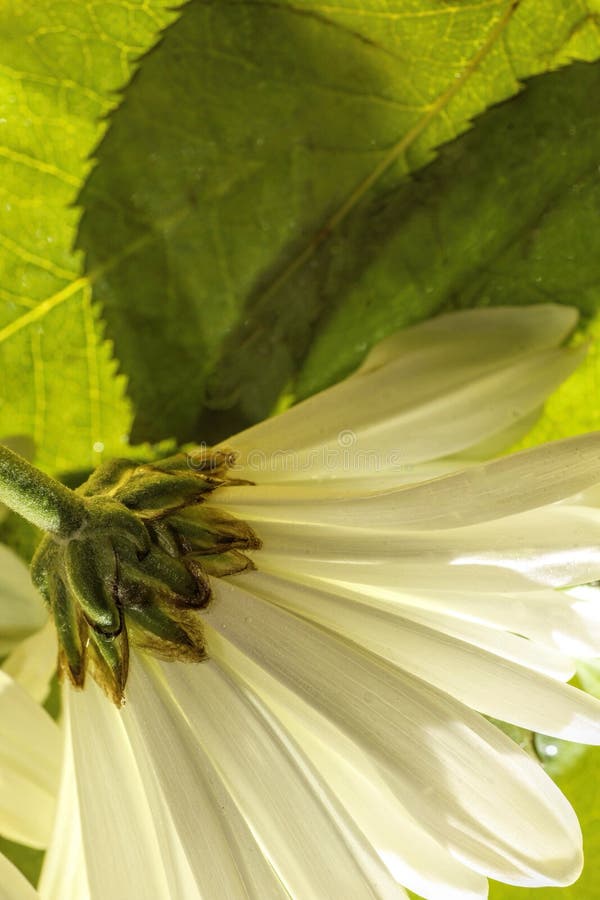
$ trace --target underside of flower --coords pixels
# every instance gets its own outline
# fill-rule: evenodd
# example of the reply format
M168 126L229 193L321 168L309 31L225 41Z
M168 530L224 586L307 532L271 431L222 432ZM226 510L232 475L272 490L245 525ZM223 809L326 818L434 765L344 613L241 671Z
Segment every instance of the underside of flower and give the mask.
M225 447L142 465L120 460L101 468L76 494L0 444L0 500L48 534L34 564L35 578L52 607L59 634L61 669L80 687L88 670L117 704L107 703L97 687L64 692L65 762L55 829L39 893L47 898L178 897L406 897L403 886L428 900L483 900L489 877L524 887L571 884L582 869L581 833L574 811L540 765L488 719L561 740L600 744L600 702L570 685L575 658L592 660L600 652L599 551L600 431L505 456L550 391L580 358L560 345L575 321L564 306L461 312L408 329L376 349L357 375L230 439Z
M76 687L83 687L88 670L114 702L121 705L128 674L130 643L165 660L201 661L205 656L202 624L197 610L207 607L211 597L209 575L233 575L254 567L244 551L258 548L261 543L248 525L231 515L202 503L215 488L243 483L227 476L234 457L229 451L199 448L191 455L182 453L152 464L139 465L129 460L114 460L100 467L77 492L84 499L85 511L82 523L71 534L46 534L32 563L32 578L52 609L59 639L59 669Z

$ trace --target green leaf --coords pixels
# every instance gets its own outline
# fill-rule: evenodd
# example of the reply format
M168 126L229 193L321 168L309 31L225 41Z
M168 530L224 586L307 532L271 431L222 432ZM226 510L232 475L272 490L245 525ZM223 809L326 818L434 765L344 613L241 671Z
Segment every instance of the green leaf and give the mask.
M491 110L477 120L472 131L443 149L438 160L379 202L369 203L361 220L345 230L323 264L329 267L330 295L343 297L322 325L296 385L299 396L310 394L344 375L357 364L367 347L393 330L439 310L480 305L525 304L551 301L576 305L589 322L600 302L600 233L597 226L600 197L598 158L600 151L600 65L578 64L559 72L532 79L520 96ZM337 257L350 257L352 247L366 248L357 263L338 266ZM593 416L599 415L591 393L570 399L574 406L593 406Z
M102 446L110 453L118 452L128 434L131 412L124 395L125 379L116 377L110 346L102 340L103 329L91 304L91 284L102 272L82 274L82 256L71 251L80 214L72 205L90 167L88 156L106 127L101 121L116 103L116 90L129 78L134 60L153 43L160 28L174 17L165 0L131 0L127 4L66 2L38 0L34 3L7 2L0 9L1 54L0 59L0 331L0 433L22 433L34 437L38 464L55 471L99 462Z
M109 268L94 285L136 406L135 438L155 440L172 432L182 439L211 438L266 415L307 350L316 322L336 304L357 310L349 273L372 266L373 244L367 240L373 212L408 173L432 160L434 148L456 137L489 105L517 93L520 79L556 67L574 56L592 59L600 56L600 41L592 4L562 0L457 4L428 0L410 3L339 0L335 4L211 1L190 3L137 74L98 152L98 162L81 197L85 209L77 245L86 251L88 271ZM393 327L436 307L430 295L419 295L417 306L401 296L408 274L401 269L390 283L375 276L359 306L375 302L379 319ZM374 335L371 322L359 341L360 323L354 318L346 335L343 320L334 320L316 349L320 374L324 356L341 351L340 361L325 367L320 381L342 374ZM348 219L363 242L337 240L325 255L316 251ZM205 408L232 410L226 415L202 415ZM318 379L307 376L302 385L313 390ZM406 222L397 216L392 223L396 233Z

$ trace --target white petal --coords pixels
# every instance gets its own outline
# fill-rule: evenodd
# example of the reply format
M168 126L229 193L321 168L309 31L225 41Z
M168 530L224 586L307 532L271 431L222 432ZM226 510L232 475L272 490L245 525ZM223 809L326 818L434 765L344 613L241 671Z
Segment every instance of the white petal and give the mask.
M128 686L129 703L124 715L156 819L160 808L155 799L160 796L175 834L166 842L172 852L175 836L179 844L179 853L186 861L190 879L184 896L245 898L277 900L282 896L280 884L260 852L250 830L233 802L227 785L215 770L159 675L154 662L136 657ZM181 898L181 877L170 877L174 898ZM175 856L171 851L171 868Z
M403 348L398 358L379 367L349 379L228 441L240 456L240 465L249 469L240 475L254 480L260 471L263 480L293 477L292 471L325 471L342 468L341 460L348 460L355 469L358 451L364 469L366 453L377 451L374 468L382 467L381 451L393 451L399 463L405 465L454 453L502 430L533 411L579 362L583 351L552 350L573 324L573 316L546 309L554 323L547 329L542 323L542 313L507 311L498 316L485 313L451 315L405 330L396 337ZM525 339L518 339L519 322L523 323ZM356 439L355 444L348 444L349 428ZM535 321L541 328L535 337ZM293 459L284 452L293 449Z
M286 896L308 898L343 896L347 898L385 897L396 898L406 896L394 881L364 839L333 800L327 788L316 775L300 750L256 697L230 679L211 662L198 667L163 665L164 674L193 726L197 737L207 748L259 842L263 852L287 889Z
M0 544L0 655L9 652L16 643L43 626L48 616L41 597L32 584L28 569L12 550Z
M249 493L244 489L239 499L244 508L248 505L266 506L272 505L280 496L285 503L289 499L293 505L299 500L303 502L314 500L358 499L397 489L402 486L429 480L453 473L475 464L472 460L464 460L458 457L449 457L413 466L407 466L372 472L340 473L333 477L320 477L310 478L309 472L297 479L287 478L284 482L253 485L254 493ZM223 488L218 490L220 497L227 488ZM236 494L228 494L227 497L235 500Z
M378 590L369 585L355 585L328 581L302 573L302 577L296 577L284 568L274 566L268 561L260 569L296 584L302 584L330 592L354 602L363 603L383 611L432 628L439 632L500 656L558 680L568 681L575 673L575 661L562 652L550 641L544 643L526 638L525 631L513 634L515 619L504 629L473 617L469 618L461 614L461 606L457 603L456 611L452 607L455 598L461 595L440 593L436 602L431 594L404 594L392 589ZM488 596L475 594L463 596L474 606L481 595L488 607L501 604L504 595L492 592ZM469 603L464 601L462 609L469 609ZM518 596L529 598L529 592ZM538 594L530 593L537 598Z
M48 621L44 627L18 644L7 657L2 666L3 670L22 686L36 702L43 703L47 696L50 688L50 682L56 671L57 648L56 633L52 622Z
M374 603L398 609L401 614L437 628L443 632L467 639L481 646L479 625L524 636L539 649L542 645L553 652L535 669L565 681L572 678L573 659L600 656L600 603L578 599L574 595L581 587L567 591L543 590L514 593L478 594L444 591L434 594L427 592L402 593L398 591L380 593L375 589L361 592L361 597L372 595ZM349 588L336 586L336 591L354 596L356 592Z
M290 561L286 556L261 554L256 558L261 569L301 584L311 585L317 589L332 590L352 601L365 602L423 623L492 651L499 650L511 659L510 645L504 642L508 632L515 632L529 639L536 647L536 664L533 659L529 662L536 670L564 680L571 678L574 673L574 657L586 658L600 655L600 592L589 594L590 588L580 587L565 591L546 590L509 592L451 591L445 583L436 590L401 590L396 583L387 587L378 587L372 584L355 585L337 580L326 580L315 575L314 566L294 562L294 572L290 567ZM496 643L491 631L501 631L501 643ZM545 647L550 653L537 653Z
M455 470L461 469L465 467L464 463L473 462L480 462L492 459L503 454L522 440L531 430L540 417L543 411L543 404L526 416L511 424L506 428L496 432L482 441L467 448L458 455L446 457L447 462L454 463Z
M220 488L212 494L211 502L228 508L253 521L259 519L332 525L420 530L457 528L513 515L558 501L600 481L600 431L540 446L428 481L378 493L366 492L361 496L347 496L343 488L313 486L309 483L301 486L257 485Z
M474 873L457 861L437 842L430 837L406 811L402 809L370 760L353 745L351 753L347 742L342 753L338 734L334 743L318 739L313 730L304 730L296 723L295 734L317 768L355 819L356 823L379 849L380 856L398 881L428 900L462 900L487 897L487 883L485 878Z
M65 711L63 717L63 759L60 784L52 835L44 860L38 888L41 900L90 900L90 895L82 839L82 832L74 764L68 703L65 701Z
M38 848L46 846L53 820L55 796L58 787L61 750L60 734L57 725L43 709L15 682L5 673L0 670L0 833L11 840Z
M306 489L310 487L311 495L325 499L346 498L353 495L357 497L396 489L403 485L426 481L456 472L500 455L516 444L530 431L542 412L542 406L531 414L482 442L474 445L459 454L417 464L397 465L392 457L388 461L390 466L377 465L376 470L361 471L361 467L343 466L343 470L331 468L320 477L307 471L294 473L293 469L285 480L285 487L294 486Z
M314 574L327 579L379 586L401 586L405 589L434 589L480 591L536 590L540 587L567 587L600 579L600 546L597 541L600 525L600 511L557 504L549 508L478 525L436 532L392 532L312 525L291 525L284 523L254 522L253 527L264 546L254 555L258 566L279 558L291 572L302 571L311 566Z
M408 672L447 692L460 701L485 714L531 730L573 741L600 744L600 702L585 693L527 668L529 660L527 650L530 642L522 640L523 657L515 662L497 654L487 652L466 641L459 640L424 625L346 598L294 584L259 572L253 572L235 579L244 589L347 637Z
M420 372L426 375L436 363L439 378L444 379L444 370L449 361L464 363L468 360L483 367L490 363L490 353L496 361L557 346L570 334L577 324L578 314L576 308L553 304L541 304L527 307L503 307L463 310L440 315L396 332L378 343L370 350L356 374L364 374L399 360L410 360L413 375Z
M582 491L577 498L577 502L597 508L600 506L600 484L598 484Z
M210 634L212 652L223 666L250 685L296 738L299 743L393 874L400 883L430 900L470 900L487 897L487 880L459 863L410 816L387 786L371 760L362 750L328 720L273 678L211 629L206 629Z
M73 754L82 829L82 841L86 862L91 900L105 900L109 898L157 897L176 900L170 889L162 860L162 848L156 837L153 816L142 785L136 759L133 753L119 713L90 678L84 691L65 690L64 697L72 729Z
M211 852L218 851L219 839L223 837L223 818L227 819L230 831L225 836L224 860L230 857L232 841L238 852L237 862L244 885L240 890L239 884L234 887L242 895L276 899L287 897L286 892L262 855L253 837L233 803L225 784L221 783L199 745L195 746L189 731L177 716L174 734L183 733L182 743L173 742L172 764L177 766L180 779L188 778L187 790L190 798L181 803L177 792L173 798L166 795L150 759L148 764L142 766L142 772L159 827L163 818L169 825L160 836L163 853L171 857L171 882L174 887L174 895L189 900L212 895L203 891L219 883L219 876L211 871L213 865L218 866L220 855L211 857ZM147 673L144 666L138 666L134 691L147 709L157 701L156 693L157 678L170 682L174 666L167 666L162 674L157 673L155 665L150 665ZM134 748L138 748L143 759L147 752L147 731L142 719L139 726L128 716L128 727ZM199 778L186 771L190 766L189 758L200 760L201 774ZM199 823L195 821L197 807L209 812ZM163 720L162 702L159 698L159 721ZM156 810L163 808L163 816L157 817ZM183 771L178 763L183 754ZM164 702L176 704L173 698ZM215 805L220 812L215 816Z
M582 861L580 828L572 808L548 777L513 742L476 713L421 680L398 671L356 647L262 601L226 582L213 582L215 600L205 613L208 623L335 722L372 755L394 791L428 831L456 855L477 870L513 884L570 884L580 872Z
M12 862L7 859L4 855L0 853L0 896L1 900L36 900L38 895L34 888Z

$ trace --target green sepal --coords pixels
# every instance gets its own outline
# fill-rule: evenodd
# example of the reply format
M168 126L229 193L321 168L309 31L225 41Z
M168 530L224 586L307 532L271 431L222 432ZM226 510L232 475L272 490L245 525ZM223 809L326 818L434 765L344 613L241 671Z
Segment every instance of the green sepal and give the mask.
M52 596L51 583L61 569L62 557L62 548L51 535L45 535L37 547L30 564L30 574L33 584L37 588L48 605L52 608Z
M48 580L48 584L52 600L51 604L53 616L57 632L59 648L59 672L66 673L74 686L82 687L85 681L86 667L86 650L88 631L88 627L62 580L57 575L51 575Z
M124 562L120 570L119 596L124 612L128 615L129 608L150 605L155 602L163 602L177 609L200 609L205 607L210 599L210 586L206 574L186 568L187 577L192 579L194 584L193 591L186 593L175 590L158 576L142 570L139 565L133 566Z
M150 553L138 562L138 571L163 584L177 597L189 601L194 605L194 600L198 598L200 593L198 587L196 578L180 560L169 555L158 547L154 546Z
M154 463L149 466L157 471L173 473L183 473L187 472L208 473L219 476L228 477L228 471L235 461L236 454L228 449L215 449L200 445L191 447L186 453L181 452Z
M137 468L137 464L131 460L118 458L108 462L96 469L83 485L78 488L78 492L84 496L90 496L98 494L108 494L115 490L121 482L125 480L128 475Z
M215 554L192 554L186 557L187 564L195 570L199 570L213 577L224 577L241 573L241 572L255 569L255 565L248 557L236 550L232 550L226 552Z
M115 493L115 497L128 508L142 513L163 515L168 510L182 507L199 501L203 495L213 490L215 485L209 480L192 475L172 475L159 472L150 472L133 478L122 488Z
M256 549L260 548L260 542L253 531L245 522L226 516L221 512L202 506L200 510L200 515L194 515L194 508L170 516L168 520L169 525L178 535L187 553L214 553L216 549L220 550L237 549Z
M130 643L161 658L197 662L205 657L203 625L199 612L211 599L210 575L217 577L234 574L254 566L242 551L260 548L260 542L249 525L203 501L220 486L239 483L228 477L227 468L233 458L231 453L199 448L198 457L180 454L158 463L137 465L120 459L96 471L78 491L86 512L79 527L67 536L50 535L43 539L33 562L32 575L54 613L59 639L59 667L78 688L84 684L86 667L114 703L122 703L127 679Z
M176 531L169 526L168 521L164 521L159 519L152 519L147 521L146 526L154 544L160 548L164 553L173 558L180 558L182 550L181 542Z
M122 630L122 617L116 601L117 575L117 564L113 545L107 537L99 536L95 538L68 541L64 554L65 572L68 586L87 620L94 630L102 634L115 636Z
M115 636L107 636L96 632L90 629L89 636L88 656L89 664L94 678L117 706L122 704L129 670L129 642L126 630Z
M204 644L198 645L197 637L190 636L183 626L177 622L174 618L157 605L143 607L132 607L128 609L128 620L131 626L130 634L132 642L141 649L149 650L164 659L178 659L186 661L199 661L205 657Z
M151 549L151 540L143 521L112 497L95 496L88 499L88 507L92 521L92 528L96 534L105 532L113 539L118 540L123 546L123 542L128 542L134 547L138 554L144 555Z

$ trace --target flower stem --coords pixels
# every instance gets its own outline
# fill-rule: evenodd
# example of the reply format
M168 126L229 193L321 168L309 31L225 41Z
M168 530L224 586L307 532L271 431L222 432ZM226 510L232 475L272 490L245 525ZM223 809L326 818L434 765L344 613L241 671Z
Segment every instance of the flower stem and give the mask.
M0 501L33 524L45 531L66 537L72 534L80 528L86 516L86 506L84 500L64 485L37 469L24 459L6 447L0 444Z

